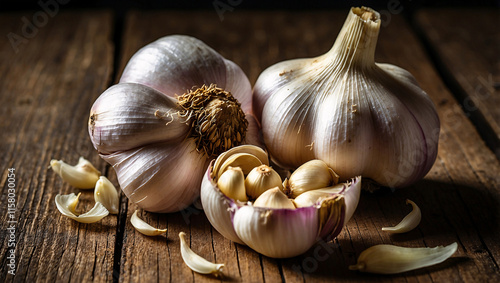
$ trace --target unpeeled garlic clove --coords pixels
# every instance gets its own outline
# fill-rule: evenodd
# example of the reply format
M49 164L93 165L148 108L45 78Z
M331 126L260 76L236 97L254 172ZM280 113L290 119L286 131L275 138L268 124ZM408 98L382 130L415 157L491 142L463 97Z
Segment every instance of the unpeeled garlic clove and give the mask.
M230 156L240 153L245 153L250 154L256 157L262 164L269 165L269 161L266 152L262 149L256 146L252 145L241 145L232 148L220 154L216 159L213 165L212 170L212 177L220 176L219 172L222 166Z
M222 174L217 182L217 184L222 193L231 198L236 200L243 201L241 202L247 201L247 197L245 191L245 180L243 172L240 167L230 167Z
M137 213L138 211L136 210L131 217L130 221L136 230L145 235L150 236L157 236L167 232L167 229L161 229L155 228L150 225L138 217Z
M351 270L358 270L364 272L383 274L395 274L430 266L443 262L455 253L457 249L457 243L455 242L445 247L441 246L430 248L410 248L391 245L376 245L369 248L362 252L358 258L357 263L348 267Z
M253 154L245 153L237 153L228 157L224 163L221 166L218 172L218 178L230 167L240 167L245 176L254 168L261 165L262 163L260 159Z
M318 189L307 191L303 193L296 197L293 201L296 207L305 207L313 205L319 202L323 199L338 193L342 192L345 188L345 184L338 184L333 186L325 188Z
M264 164L254 168L247 176L245 180L245 186L247 195L254 199L258 198L262 193L269 189L274 187L278 187L283 191L283 187L280 175L277 172L267 165Z
M97 181L99 179L100 173L89 161L82 157L80 157L78 163L74 166L69 165L63 161L54 159L50 161L50 166L63 180L67 182L71 185L77 188L84 189L89 189L94 188Z
M180 232L179 234L181 250L181 255L186 265L192 270L198 273L205 274L213 274L216 276L222 275L224 264L218 264L210 262L200 256L192 251L189 246L186 242L185 237L186 234L184 232Z
M253 206L258 207L278 209L295 209L293 202L278 188L280 187L275 187L264 192L254 201Z
M285 183L285 192L294 198L307 191L327 187L336 184L340 177L323 161L316 159L317 160L312 160L305 163L296 169Z
M412 210L406 217L404 217L400 223L393 227L383 227L382 229L383 231L387 231L393 233L403 233L408 232L412 230L418 226L421 220L421 212L418 206L412 201L408 199L407 198L406 203L406 204L410 203L411 204L413 209Z
M67 195L62 195L58 194L55 198L55 202L58 209L62 214L76 221L83 223L92 223L96 222L100 220L109 214L109 212L100 202L96 202L94 206L91 210L86 213L77 216L77 214L75 210L80 194L77 196L73 193Z
M119 199L117 191L114 185L104 176L100 176L98 181L96 183L94 193L94 198L96 202L102 203L111 214L118 214L119 210Z

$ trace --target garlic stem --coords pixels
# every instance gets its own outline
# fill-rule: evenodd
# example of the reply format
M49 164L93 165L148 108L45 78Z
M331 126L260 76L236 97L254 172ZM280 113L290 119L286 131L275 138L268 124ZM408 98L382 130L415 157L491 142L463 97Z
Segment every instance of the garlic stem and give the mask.
M411 204L413 209L412 210L407 216L402 219L400 223L393 227L383 227L382 229L383 231L387 231L393 233L403 233L408 232L412 230L418 226L421 220L421 212L418 206L412 201L408 199L407 198L406 203L406 204L410 203Z
M161 229L155 228L150 225L140 218L138 217L137 213L138 211L136 210L131 217L130 221L136 230L145 235L150 236L157 236L167 232L167 229Z
M186 242L185 238L186 234L184 232L180 232L179 234L181 250L181 255L186 265L192 270L198 273L205 274L213 274L216 276L222 275L222 271L225 264L217 264L210 262L193 252L189 246Z
M457 243L455 242L445 247L441 246L430 248L410 248L391 245L376 245L369 248L362 252L359 257L356 264L349 266L349 270L358 270L364 272L383 274L395 274L430 266L441 263L455 253L457 249Z

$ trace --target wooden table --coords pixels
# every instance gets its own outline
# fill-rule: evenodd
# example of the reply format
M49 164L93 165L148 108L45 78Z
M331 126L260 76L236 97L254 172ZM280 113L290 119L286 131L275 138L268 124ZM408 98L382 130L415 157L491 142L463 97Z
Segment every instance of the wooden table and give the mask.
M54 196L78 191L62 181L48 166L51 159L60 159L75 164L80 156L86 157L117 185L113 170L100 158L92 146L87 131L89 109L99 94L116 81L131 55L142 46L160 37L171 34L187 34L197 37L243 68L253 84L261 71L272 64L286 59L316 56L329 50L347 14L347 10L316 12L251 12L236 9L225 13L222 22L215 11L130 11L118 21L111 11L61 11L45 18L33 12L0 15L0 48L1 178L0 281L59 281L184 282L214 281L219 279L194 273L184 264L180 256L178 232L185 231L192 248L204 258L226 264L224 280L251 282L397 281L422 282L435 281L500 282L500 165L498 160L500 128L500 39L498 10L420 10L409 22L394 13L382 28L376 54L377 61L393 63L411 71L436 104L442 124L438 157L432 169L423 180L410 187L392 192L386 188L374 193L364 192L354 217L335 240L320 248L321 257L312 250L299 257L287 259L271 259L226 239L211 227L202 211L192 207L182 212L170 214L156 214L139 211L142 218L154 226L169 228L166 236L146 237L134 230L128 219L137 208L122 193L119 216L109 216L95 224L80 224L61 215L55 205ZM444 263L428 268L390 276L366 274L347 270L362 251L372 245L384 243L412 247L445 245L458 242L458 251ZM404 203L407 198L416 202L422 210L422 220L418 228L406 234L391 236L379 228L396 224L411 208ZM93 192L83 191L79 209L87 212L93 205ZM15 245L15 276L7 274L12 241ZM7 204L11 198L18 210L9 215ZM15 180L8 180L9 168L15 168ZM8 196L9 183L15 183L15 194ZM25 27L25 21L36 22L32 29ZM11 240L11 224L16 232ZM8 223L12 214L16 223Z

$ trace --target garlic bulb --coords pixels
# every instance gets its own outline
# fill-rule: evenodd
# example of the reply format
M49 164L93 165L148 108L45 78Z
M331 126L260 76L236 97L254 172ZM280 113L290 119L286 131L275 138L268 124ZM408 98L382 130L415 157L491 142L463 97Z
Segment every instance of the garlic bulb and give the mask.
M440 124L434 104L409 72L393 65L374 63L374 54L381 22L379 14L370 8L352 8L331 50L323 55L313 58L291 60L278 63L266 69L259 77L254 87L253 98L254 111L262 126L264 142L273 160L282 167L295 168L309 160L318 159L325 161L334 171L344 178L359 175L369 178L382 185L393 187L404 187L422 178L430 169L436 159Z
M251 85L243 72L237 65L223 57L199 40L188 36L174 35L161 38L138 51L129 61L118 84L107 89L95 102L90 112L88 131L94 146L99 152L101 157L112 165L117 175L119 184L128 198L144 210L155 212L171 212L183 209L193 202L199 195L199 188L203 174L213 156L242 143L257 143L256 122L251 113Z
M249 201L244 203L238 201L223 193L221 189L217 186L219 174L226 174L220 172L221 164L230 159L232 155L244 153L252 154L263 164L269 164L268 157L262 154L262 150L254 146L246 145L232 148L220 155L216 160L212 161L206 172L201 189L201 200L205 214L215 229L225 237L235 242L247 245L258 252L270 257L279 258L293 257L306 251L310 248L321 238L328 240L338 235L343 227L353 215L359 200L361 185L361 177L354 178L351 182L328 188L321 188L321 198L308 206L296 208L293 202L277 187L264 191L253 203ZM315 175L308 172L303 176Z

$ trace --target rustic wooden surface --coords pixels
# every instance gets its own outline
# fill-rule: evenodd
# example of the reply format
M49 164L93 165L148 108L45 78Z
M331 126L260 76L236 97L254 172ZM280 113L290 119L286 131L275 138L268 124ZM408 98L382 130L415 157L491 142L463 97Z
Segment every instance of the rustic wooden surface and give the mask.
M297 13L287 12L244 12L236 9L220 20L215 12L181 12L165 11L128 13L124 20L123 31L117 30L111 13L105 11L77 12L60 12L15 52L8 40L0 42L0 109L4 122L0 124L2 173L0 238L4 239L0 245L0 281L77 281L166 282L215 281L219 279L194 273L180 259L178 232L185 231L193 250L209 260L226 263L224 281L250 282L403 281L432 281L499 282L500 165L493 152L484 143L473 124L461 109L453 93L445 85L417 35L404 19L394 15L381 31L376 57L378 62L393 63L411 71L437 105L442 124L438 157L433 168L423 180L410 187L393 192L383 189L373 194L363 192L358 208L351 221L333 242L322 243L301 256L289 259L271 259L226 239L213 229L202 212L193 206L182 212L170 214L156 214L140 211L140 215L152 225L168 229L167 236L147 237L135 231L128 220L137 207L121 195L120 213L93 224L79 224L60 215L55 206L54 197L59 193L78 192L46 168L53 157L75 163L80 155L85 156L117 185L113 171L98 157L89 140L86 127L90 107L99 94L114 82L113 74L119 75L128 59L142 46L162 36L173 34L187 34L197 37L242 67L253 84L261 71L272 64L285 59L316 56L330 49L348 11ZM446 245L458 241L458 252L445 262L433 267L391 276L372 275L349 271L346 266L354 263L360 252L375 244L387 243L411 247ZM16 276L8 275L7 208L8 168L16 168ZM404 202L408 198L416 202L422 210L422 221L418 228L406 234L393 236L381 231L381 227L395 224L411 210ZM0 34L22 33L22 16L32 17L33 13L0 16ZM480 48L464 48L468 55L463 58L448 53L458 51L437 45L438 50L457 60L469 60L459 64L465 66L478 55ZM79 209L86 212L93 204L92 191L84 191ZM456 23L452 16L448 21L441 18L437 24L449 27L432 29L433 33L446 32ZM498 101L493 98L487 103L499 107ZM498 65L492 65L492 73L498 75ZM454 65L463 75L469 72ZM491 115L499 115L491 105ZM429 15L428 22L435 20ZM475 71L483 72L480 66Z
M425 37L433 48L433 54L437 62L442 66L441 71L459 98L459 101L466 113L477 126L481 134L500 159L500 112L498 108L500 104L500 28L500 17L498 9L485 10L463 9L437 9L435 10L425 10L418 13L416 17L416 21Z

